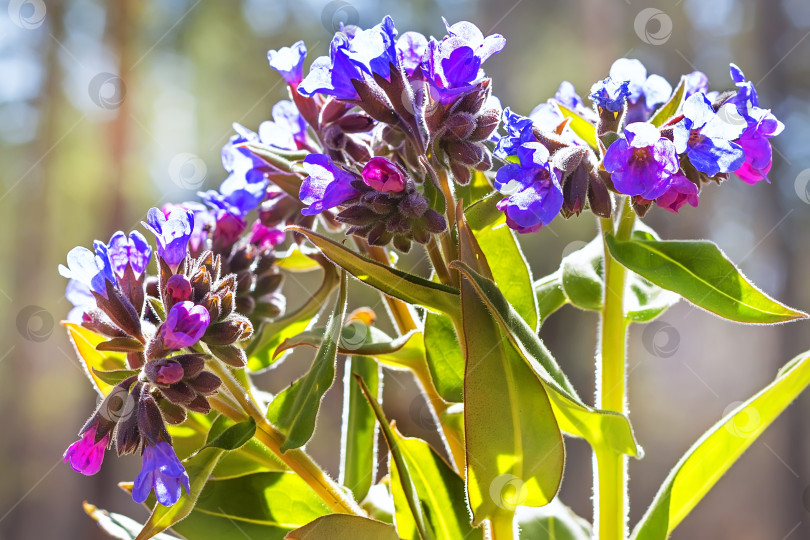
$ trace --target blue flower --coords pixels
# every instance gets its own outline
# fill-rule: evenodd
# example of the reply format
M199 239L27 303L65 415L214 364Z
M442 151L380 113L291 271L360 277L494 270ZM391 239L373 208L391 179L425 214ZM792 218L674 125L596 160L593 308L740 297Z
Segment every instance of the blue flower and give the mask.
M428 45L426 55L427 77L439 100L443 103L448 103L461 93L470 89L484 77L480 67L488 58L502 50L506 42L504 37L499 34L485 36L474 24L464 21L451 25L445 20L448 35L439 42L432 38Z
M708 77L702 71L694 71L684 76L685 82L685 88L684 99L688 99L692 95L699 92L706 93L708 92Z
M261 143L285 150L298 150L304 148L307 144L307 123L293 103L287 100L281 100L272 107L272 121L268 120L261 123L258 130L258 138ZM250 152L246 149L241 148L245 152ZM260 165L266 167L266 163Z
M127 267L131 267L134 275L137 279L141 277L147 266L151 258L152 252L151 248L142 234L136 231L131 232L128 237L121 231L117 231L111 238L107 247L108 256L114 272L119 279L123 279Z
M604 159L604 167L610 173L614 186L619 192L632 196L639 196L648 200L653 200L664 194L670 186L673 177L678 171L680 167L675 147L672 142L661 136L659 130L650 123L638 122L626 126L623 137L613 142L606 152Z
M182 494L183 487L189 494L190 486L188 474L169 443L161 441L154 445L147 445L144 449L142 459L142 469L135 480L132 493L133 500L138 503L144 503L153 489L157 500L162 506L172 506L177 502Z
M573 84L568 81L563 81L555 92L554 99L569 109L575 111L585 108L582 98L577 93Z
M507 226L521 233L533 232L550 223L562 209L563 195L559 180L559 173L548 161L549 151L538 142L525 143L518 150L519 163L509 163L498 170L494 183L496 189L507 196L497 204L497 208L505 213Z
M726 122L715 113L710 102L703 93L696 93L686 100L683 106L684 119L674 126L674 143L678 154L686 154L692 164L697 170L705 173L711 177L721 173L733 172L743 165L745 157L742 147L732 141L740 136L745 127L738 122Z
M220 186L220 190L210 190L206 192L198 192L198 196L209 206L218 211L225 211L243 217L258 207L265 197L268 181L250 183L242 176L231 174Z
M505 160L510 156L515 156L519 147L523 144L529 142L537 142L533 134L533 122L531 118L525 117L513 112L508 106L502 113L503 125L507 131L507 135L499 138L497 142L494 154L498 157Z
M278 71L284 79L290 86L295 87L303 80L303 64L306 57L307 51L306 47L303 41L298 41L290 47L283 47L278 50L269 50L267 54L269 66Z
M626 122L630 123L640 121L645 121L649 118L656 107L666 102L672 94L673 89L669 82L659 75L654 74L648 76L646 67L637 59L620 58L614 62L610 69L609 76L616 81L627 81L629 90L628 103L628 109Z
M397 30L391 17L386 14L381 23L369 29L356 31L351 40L348 52L349 58L370 75L378 75L390 81L390 74L391 66L399 68L398 51L396 45Z
M396 43L396 47L399 52L401 64L405 72L408 77L412 76L417 69L422 66L424 56L427 50L428 40L423 34L413 31L409 31L400 35Z
M116 284L116 278L108 255L106 245L97 241L95 245L95 252L81 246L72 248L67 256L67 266L59 265L59 272L63 277L75 280L91 291L107 298L107 283Z
M174 270L187 255L189 239L194 229L194 214L190 211L180 208L175 208L167 215L158 208L151 208L147 215L147 222L142 222L145 228L156 236L159 257Z
M68 313L67 320L76 324L82 323L84 313L90 309L96 307L96 300L87 284L75 279L70 279L65 290L65 298L75 307Z
M629 82L625 80L620 82L609 77L596 83L591 88L590 99L597 104L599 108L615 113L621 112L627 99L630 95Z
M356 180L355 176L335 165L329 156L321 154L310 154L305 158L303 166L309 176L305 178L300 189L299 199L308 206L300 211L304 215L315 215L333 207L340 205L359 194L358 190L352 186L352 181Z

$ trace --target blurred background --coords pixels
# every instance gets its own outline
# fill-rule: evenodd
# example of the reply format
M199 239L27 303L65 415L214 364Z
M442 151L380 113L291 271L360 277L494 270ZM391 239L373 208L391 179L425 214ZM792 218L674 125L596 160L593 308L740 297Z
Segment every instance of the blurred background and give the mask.
M0 16L0 258L0 315L3 321L0 354L0 539L103 538L102 534L80 509L82 499L144 520L146 513L115 485L136 475L140 460L108 458L101 474L87 479L60 462L62 453L96 403L59 322L69 309L56 268L70 248L136 225L150 206L193 198L197 190L217 186L224 177L218 154L235 120L255 130L286 90L279 76L267 67L265 52L305 38L312 58L325 53L333 30L341 21L370 27L390 12L399 29L443 36L442 14L452 22L465 19L508 38L505 50L489 61L486 68L503 103L524 114L552 95L562 79L571 80L583 96L594 81L605 77L614 58L634 56L675 84L681 74L699 69L707 73L714 89L729 88L728 62L737 62L759 89L760 98L788 127L774 145L773 183L748 186L735 179L703 190L699 209L684 208L679 217L654 209L646 220L666 238L708 237L718 243L760 288L798 308L809 310L810 224L810 4L805 0L632 0L408 0L245 0L4 1ZM705 429L772 379L780 365L810 346L810 335L804 322L778 327L738 327L682 303L651 325L633 327L629 346L631 418L648 457L631 463L631 522L638 520L671 466ZM677 539L810 539L810 397L807 393L792 406L741 459L672 536ZM593 395L594 314L565 308L544 326L543 336L584 396ZM586 214L521 239L538 278L555 269L562 255L583 245L597 230ZM406 434L426 437L424 409L406 375L387 377L386 409ZM584 442L568 441L569 457L561 498L583 516L590 519L591 459ZM331 390L311 452L336 474L341 384ZM259 379L271 391L285 387L294 376L282 368ZM379 307L376 296L365 291L362 300Z

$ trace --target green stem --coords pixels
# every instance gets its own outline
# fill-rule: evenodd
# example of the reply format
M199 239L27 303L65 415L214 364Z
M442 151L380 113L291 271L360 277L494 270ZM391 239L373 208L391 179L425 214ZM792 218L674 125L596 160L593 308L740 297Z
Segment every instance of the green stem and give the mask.
M605 290L601 315L600 351L598 371L597 407L624 414L626 410L626 333L628 324L624 316L624 298L626 269L612 258L605 243L604 248ZM608 448L603 448L596 451L597 476L595 489L597 493L596 526L599 540L622 540L626 539L627 503L627 457ZM615 215L616 226L611 219L601 219L603 240L609 232L621 240L629 239L636 216L626 198L622 210Z
M334 512L365 516L366 514L344 489L328 476L303 450L297 449L282 452L281 447L285 440L285 436L268 421L248 389L239 382L228 367L218 360L207 363L209 369L223 381L223 385L249 416L253 418L257 426L255 437L277 455L289 468L300 476L324 501Z
M513 540L516 538L514 524L514 511L509 511L505 510L495 514L491 519L491 540Z

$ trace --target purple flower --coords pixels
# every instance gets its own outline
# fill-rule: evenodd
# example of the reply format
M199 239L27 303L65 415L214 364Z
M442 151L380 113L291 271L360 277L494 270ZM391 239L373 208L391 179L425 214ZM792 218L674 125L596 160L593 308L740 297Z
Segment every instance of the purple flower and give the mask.
M147 215L147 222L142 222L145 228L156 235L159 257L174 270L187 255L189 239L194 229L194 214L190 211L180 208L172 209L168 215L157 208L151 208Z
M618 191L627 195L640 196L651 201L665 193L671 182L673 176L679 169L678 157L672 142L662 136L657 128L647 123L639 122L627 125L623 137L613 142L606 152L604 159L604 167L611 174L612 182Z
M627 81L629 93L628 102L627 123L645 121L649 118L656 106L664 103L672 95L672 87L668 81L659 75L652 75L648 76L646 67L637 59L620 58L612 64L609 74L610 78L615 81Z
M166 349L177 350L196 344L204 334L210 322L210 316L207 309L201 305L197 305L190 301L183 301L172 306L167 315L166 319L160 327L158 333Z
M146 500L153 489L158 502L164 506L171 506L177 502L182 494L182 487L189 493L190 489L189 477L182 464L177 457L172 447L168 443L161 441L154 446L148 445L144 448L142 460L142 469L135 480L132 493L133 500L138 503L142 503Z
M784 131L784 125L768 110L758 107L758 97L753 84L745 79L744 74L735 64L731 64L731 77L738 87L737 94L727 101L735 106L738 116L744 121L746 126L743 132L736 141L743 149L745 156L744 162L735 172L740 179L749 184L753 184L763 179L768 181L767 176L772 164L772 149L769 139Z
M539 143L531 142L523 145L518 151L519 163L508 163L498 170L494 184L496 189L507 196L497 204L497 208L505 213L508 226L521 233L533 232L550 223L561 210L563 202L562 190L559 183L559 173L548 161L549 151Z
M421 66L427 48L428 40L423 34L417 32L409 31L400 35L396 43L396 47L400 54L401 64L405 72L408 77L412 76L417 69Z
M307 51L306 47L303 41L299 41L289 47L283 47L278 50L269 50L267 54L268 60L270 67L278 71L279 73L290 86L295 87L303 80L303 64L306 57Z
M363 181L370 187L379 192L401 192L405 189L406 181L405 176L398 166L386 158L378 156L370 159L363 169L362 174Z
M80 439L69 446L63 454L63 462L68 463L75 471L88 476L94 475L100 470L103 460L105 451L109 442L110 434L106 433L97 443L95 438L98 425L96 423L82 434Z
M84 285L91 291L107 298L107 282L115 284L116 280L108 254L106 245L97 241L95 245L95 252L81 246L71 249L67 256L68 266L60 265L59 272L63 277L75 280Z
M221 184L219 191L211 190L204 192L198 192L198 196L207 204L216 211L216 221L220 219L223 213L229 213L239 217L243 217L256 208L265 198L267 182L251 183L246 182L243 177L231 175Z
M677 214L680 208L687 203L694 207L698 207L698 187L682 174L678 173L673 176L669 187L665 193L658 197L655 201L658 206L664 209Z
M699 92L706 93L708 92L708 77L702 71L694 71L684 76L685 80L685 88L684 99L688 99L692 95Z
M77 324L81 324L84 312L96 306L96 301L88 285L76 279L70 279L65 290L65 298L75 307L68 313L67 320Z
M596 83L591 87L590 99L597 104L599 108L615 113L621 112L627 99L630 95L629 86L629 81L620 82L608 77L603 80Z
M166 281L166 295L175 303L190 300L192 295L192 286L188 277L182 274L174 274Z
M322 56L315 59L311 65L309 73L298 86L297 90L302 96L311 97L316 94L330 95L342 100L355 101L360 99L352 81L365 81L365 78L359 66L349 58L350 40L345 34L337 33L331 42L329 56Z
M309 176L304 180L300 189L299 198L308 207L301 210L303 215L314 215L339 205L356 196L360 193L350 184L356 178L350 173L335 165L329 156L321 154L310 154L305 158L303 166Z
M502 50L506 42L504 37L499 34L485 36L474 24L464 21L451 25L444 21L448 34L440 41L432 39L428 44L425 56L427 71L427 77L437 95L438 100L444 103L449 103L459 94L472 88L482 77L481 66L488 58Z
M391 66L399 67L398 51L396 45L397 30L391 17L386 14L381 23L369 29L356 31L351 39L350 46L348 53L349 58L370 75L379 75L386 79L390 79Z
M684 119L674 126L674 143L678 154L686 154L694 167L710 176L735 171L743 165L745 157L742 147L732 141L739 137L745 128L744 122L727 122L716 114L704 93L697 93L688 98L683 106ZM733 105L724 105L725 108Z
M111 238L107 248L108 256L114 272L119 279L123 279L127 267L131 267L136 279L139 279L145 270L151 258L152 250L143 235L136 231L131 232L128 237L121 231L117 231Z
M208 232L214 221L214 217L206 206L196 201L187 201L178 204L172 203L165 204L161 209L164 215L169 215L173 210L180 209L190 211L194 216L194 223L193 230L189 238L189 252L192 257L200 254L202 250L207 248Z
M282 230L265 226L260 221L256 221L251 229L250 243L262 249L268 249L282 243L285 239L286 233Z
M513 112L509 107L504 109L502 116L503 124L507 131L507 135L499 138L494 153L498 157L505 160L510 156L515 156L519 147L525 143L537 141L533 134L533 120Z
M287 100L281 100L274 105L272 111L273 121L263 121L259 127L258 136L261 143L285 150L298 150L304 148L307 144L307 123L293 103ZM259 163L260 167L266 167L266 163ZM246 152L250 152L246 149L242 148Z

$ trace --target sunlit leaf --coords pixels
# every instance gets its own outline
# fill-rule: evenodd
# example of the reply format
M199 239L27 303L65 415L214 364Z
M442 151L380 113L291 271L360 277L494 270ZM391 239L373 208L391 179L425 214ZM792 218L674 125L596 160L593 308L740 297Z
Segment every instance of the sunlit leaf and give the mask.
M124 515L106 511L84 501L83 506L85 513L93 519L103 531L112 537L121 540L134 540L144 525ZM153 537L156 540L180 540L176 537L163 533L160 533Z
M701 437L684 455L672 470L662 485L650 506L632 534L632 540L665 540L724 474L764 431L810 383L810 356L805 352L783 368L772 383L724 417Z
M722 317L739 322L765 324L782 322L808 317L805 313L794 310L780 303L763 293L747 280L715 244L707 241L665 241L632 239L627 241L618 241L609 233L606 240L612 256L623 265L656 285L677 293L696 305Z
M373 413L355 380L354 376L362 377L372 398L379 401L382 396L382 369L373 358L358 356L348 356L345 365L343 416L341 430L341 452L340 483L351 490L356 500L364 500L376 476L377 464L377 424Z
M658 109L649 120L654 126L659 127L667 123L667 121L674 117L682 104L686 88L686 78L682 76L680 81L669 100Z
M63 321L62 324L67 328L69 338L72 343L85 373L91 381L96 389L103 396L107 396L114 386L104 381L96 374L96 370L101 371L115 371L127 368L125 353L97 351L96 346L108 338L71 322Z
M590 524L585 520L574 513L571 509L555 498L549 505L539 508L522 507L517 510L516 517L520 539L531 540L591 540L592 534Z
M564 117L571 119L569 125L576 135L589 145L592 148L597 151L599 150L596 134L596 127L591 123L586 120L577 113L558 102L556 102Z
M569 254L563 258L561 265L561 278L563 291L573 306L588 310L601 310L604 293L603 265L604 261L601 236L598 236L584 247Z
M285 538L289 540L322 540L326 539L333 540L399 540L394 527L390 525L364 517L338 514L333 514L319 518L311 523L288 534Z
M464 358L453 321L445 314L427 313L424 323L424 346L426 358L432 380L440 396L448 402L459 402L463 401Z
M558 271L534 282L534 290L537 301L540 324L544 323L548 317L569 302L562 286L562 271Z

